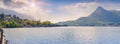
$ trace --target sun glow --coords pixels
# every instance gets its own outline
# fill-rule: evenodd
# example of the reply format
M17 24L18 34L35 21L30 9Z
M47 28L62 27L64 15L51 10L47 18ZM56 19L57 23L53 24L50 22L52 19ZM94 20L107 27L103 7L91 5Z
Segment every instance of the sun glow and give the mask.
M36 7L36 5L37 4L33 3L29 6L32 7Z

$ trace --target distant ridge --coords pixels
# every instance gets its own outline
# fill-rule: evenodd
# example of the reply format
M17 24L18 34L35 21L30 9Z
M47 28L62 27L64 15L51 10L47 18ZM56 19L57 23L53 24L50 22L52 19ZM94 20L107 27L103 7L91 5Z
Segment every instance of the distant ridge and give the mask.
M76 26L120 26L120 11L113 11L107 10L103 8L100 6L98 7L97 7L95 11L87 17L83 17L73 21L60 22L56 24L63 25Z
M33 21L33 18L34 17L23 14L17 12L12 10L0 8L0 14L10 15L14 15L18 16L23 19L32 19Z

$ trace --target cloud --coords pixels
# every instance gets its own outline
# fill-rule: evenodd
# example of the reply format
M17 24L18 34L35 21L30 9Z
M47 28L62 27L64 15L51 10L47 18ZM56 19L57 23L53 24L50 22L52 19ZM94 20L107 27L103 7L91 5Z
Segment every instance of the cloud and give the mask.
M28 0L2 0L3 4L10 7L20 7L25 6L29 4Z
M15 11L19 13L23 14L27 17L28 16L32 16L34 19L35 20L39 20L40 18L43 22L43 20L49 20L46 18L50 15L48 14L53 10L47 9L42 8L45 6L45 7L50 5L42 1L36 0L30 0L32 1L28 0L0 0L0 8L4 8L3 9ZM35 4L35 7L31 7L31 4ZM19 15L18 14L18 16L19 16ZM27 15L27 16L26 16L26 15Z
M55 3L57 4L61 3L59 4L64 3L75 3L82 2L80 3L85 2L93 2L106 3L119 3L120 1L120 0L44 0L50 2L51 3Z
M41 21L45 20L49 20L46 18L48 17L50 12L52 11L48 9L47 11L47 9L43 9L39 7L32 8L30 7L22 7L24 8L16 9L14 10L18 12L21 11L21 13L31 16L33 16L35 20L43 20Z
M84 17L90 15L99 5L100 4L93 2L88 2L90 3L86 2L88 3L84 2L80 3L82 2L69 4L61 5L59 6L58 4L57 8L55 4L55 7L53 3L52 4L50 3L43 2L43 0L0 0L0 8L6 9L7 10L11 10L25 15L26 16L32 16L34 20L38 20L45 21L46 20L54 22L66 21L71 20L75 20L81 17ZM36 4L34 6L36 7L31 7L32 4ZM55 10L56 9L58 10Z
M109 10L115 10L120 11L120 5L119 7L120 3L101 3L100 5L106 9Z
M66 18L64 18L62 19L71 20L75 20L81 17L85 17L91 14L99 5L100 4L93 2L89 2L91 3L78 3L70 5L68 5L61 7L61 10L65 11L67 15L62 16Z

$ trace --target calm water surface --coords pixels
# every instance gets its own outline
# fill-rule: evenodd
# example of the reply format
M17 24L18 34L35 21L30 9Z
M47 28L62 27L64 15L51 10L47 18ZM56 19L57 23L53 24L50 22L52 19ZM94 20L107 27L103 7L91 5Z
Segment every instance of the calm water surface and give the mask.
M10 41L7 43L12 44L120 44L120 27L45 27L47 28L42 27L40 28L16 28L4 29L5 33L6 39Z

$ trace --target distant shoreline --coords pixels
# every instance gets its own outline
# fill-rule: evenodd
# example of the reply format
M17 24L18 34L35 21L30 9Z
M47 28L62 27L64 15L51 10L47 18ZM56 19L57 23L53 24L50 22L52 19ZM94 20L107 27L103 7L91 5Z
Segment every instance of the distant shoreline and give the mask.
M120 27L120 26L45 26L47 27L43 26L41 27L14 27L17 28L47 28L58 27ZM4 28L3 27L3 29L4 29Z

